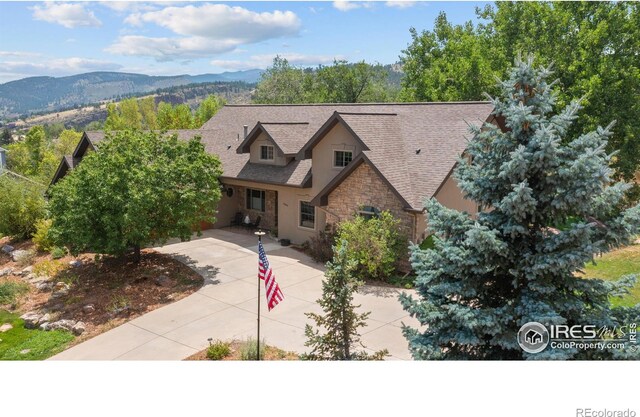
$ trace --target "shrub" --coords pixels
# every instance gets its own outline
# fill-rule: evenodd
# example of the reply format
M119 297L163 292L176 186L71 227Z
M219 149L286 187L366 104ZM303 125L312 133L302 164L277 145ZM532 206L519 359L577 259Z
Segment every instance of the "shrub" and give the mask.
M357 214L352 220L345 221L339 224L336 238L337 242L347 242L348 257L356 262L355 275L361 279L373 279L386 280L396 271L399 262L407 251L407 239L399 230L400 221L396 219L387 211L382 211L379 216L368 219Z
M52 219L41 219L35 222L35 227L36 231L33 233L32 240L36 247L39 251L48 252L52 250L55 246L49 234L52 223Z
M208 347L206 355L209 360L221 360L227 356L231 353L230 344L225 342L217 341L212 344Z
M20 282L7 281L0 283L0 305L9 304L14 304L18 296L28 291L28 284Z
M257 340L250 337L239 349L240 355L240 360L257 360ZM266 346L263 338L261 343L260 356L260 360L264 359L264 354Z
M63 262L58 260L44 260L34 265L33 269L33 273L38 276L52 277L54 276L66 267Z
M66 249L62 248L63 247L56 246L50 252L53 259L59 259L64 257L67 253Z
M308 240L308 244L304 251L317 262L325 263L331 260L333 255L333 247L335 244L335 231L322 231L318 233L318 235L313 237Z
M18 238L25 239L30 238L32 234L36 231L36 222L45 217L45 210L44 187L38 185L25 180L15 179L6 175L0 178L0 235L12 236Z

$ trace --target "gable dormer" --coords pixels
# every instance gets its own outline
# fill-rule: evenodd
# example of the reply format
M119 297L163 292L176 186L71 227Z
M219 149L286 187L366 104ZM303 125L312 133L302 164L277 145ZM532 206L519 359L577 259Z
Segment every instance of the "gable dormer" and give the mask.
M294 159L297 153L308 137L308 123L304 122L274 123L268 122L258 122L237 149L237 154L250 153L250 163L285 166Z

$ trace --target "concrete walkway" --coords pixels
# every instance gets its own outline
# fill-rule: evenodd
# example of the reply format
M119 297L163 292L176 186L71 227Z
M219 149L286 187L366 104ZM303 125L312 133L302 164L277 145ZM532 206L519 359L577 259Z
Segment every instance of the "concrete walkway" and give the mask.
M206 278L203 287L195 293L179 301L153 311L69 349L51 358L57 360L181 360L205 348L209 338L224 340L239 339L256 336L257 302L257 243L254 235L218 229L207 231L200 237L188 242L169 244L156 250L171 255L199 271ZM304 331L305 323L311 323L304 313L322 311L315 301L321 296L324 267L297 251L267 240L264 244L267 255L285 298L274 310L267 312L263 287L261 297L261 337L269 344L285 350L301 353L306 351ZM362 305L362 311L371 311L367 327L361 329L362 341L371 350L387 348L391 355L388 359L410 359L407 343L401 332L402 322L416 328L417 321L409 317L397 300L399 289L366 286L355 297L355 302Z

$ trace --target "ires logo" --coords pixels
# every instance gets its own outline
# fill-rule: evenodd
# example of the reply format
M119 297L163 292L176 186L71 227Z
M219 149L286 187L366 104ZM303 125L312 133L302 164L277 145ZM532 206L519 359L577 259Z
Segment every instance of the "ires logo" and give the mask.
M571 326L565 325L550 325L549 328L550 338L554 340L562 340L566 341L575 340L584 340L595 339L598 337L597 333L597 329L595 325L575 325Z

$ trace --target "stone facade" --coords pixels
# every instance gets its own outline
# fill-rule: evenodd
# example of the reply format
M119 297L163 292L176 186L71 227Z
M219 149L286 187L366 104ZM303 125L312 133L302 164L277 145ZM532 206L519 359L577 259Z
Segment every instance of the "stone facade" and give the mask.
M265 213L258 210L251 210L247 209L246 196L247 198L247 187L236 187L239 194L238 203L239 201L238 211L245 215L249 215L251 222L255 222L258 216L261 216L261 220L260 227L267 230L273 230L277 229L277 191L269 190L265 190Z
M334 216L327 217L327 222L337 222L351 218L356 213L364 206L371 206L383 211L387 210L396 218L400 220L400 230L411 240L415 240L415 224L416 218L413 213L405 211L402 203L389 187L368 164L362 163L335 189L328 195L328 205L324 208ZM410 269L408 259L403 259L400 266L406 270Z

